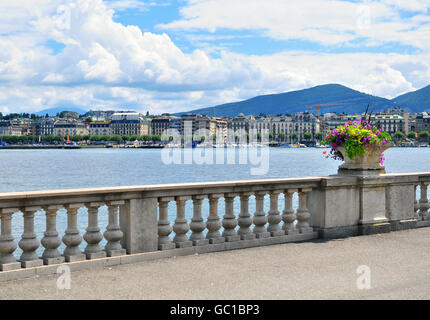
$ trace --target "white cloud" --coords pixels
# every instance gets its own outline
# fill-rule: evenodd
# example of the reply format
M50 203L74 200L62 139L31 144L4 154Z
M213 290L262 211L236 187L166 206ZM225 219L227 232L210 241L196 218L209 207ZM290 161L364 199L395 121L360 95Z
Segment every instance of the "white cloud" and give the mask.
M20 12L18 6L23 5L25 13L18 14L15 23L15 33L11 18L0 24L0 96L0 110L19 111L33 111L55 106L78 106L82 108L120 108L156 112L168 112L183 111L252 97L259 94L276 93L327 83L340 83L359 90L387 97L391 97L424 86L430 77L430 57L428 53L421 53L416 55L355 53L345 54L320 54L288 51L270 55L257 56L233 53L222 49L218 58L211 57L205 50L197 49L190 53L183 53L167 34L143 33L137 26L125 26L113 20L114 11L100 0L56 1L44 1L38 6L31 2L20 2L16 6L0 4L0 11ZM233 28L249 28L251 24L263 29L274 37L294 36L308 38L320 37L331 43L347 41L354 37L346 32L338 34L335 30L355 30L355 3L345 3L337 7L337 1L329 1L328 8L331 12L322 11L315 13L316 23L326 24L325 19L332 22L326 29L317 30L312 22L306 30L301 20L309 18L308 13L302 6L290 7L283 5L276 14L270 4L263 6L253 0L246 6L233 7L225 1L224 16L211 1L189 2L189 9L184 9L185 21L171 23L168 28L200 27L206 21L211 29L229 25ZM384 32L389 39L395 38L422 46L419 39L409 39L396 31L402 29L402 22L386 22L367 32L375 34L375 41L381 41ZM47 40L56 41L66 47L55 56L44 44ZM374 8L378 14L396 17L393 11L387 10L387 4L375 3ZM215 35L199 40L230 39L228 35ZM290 29L270 28L270 22L280 26L291 25ZM429 18L422 14L414 18L421 23ZM421 27L415 31L424 39L425 29ZM350 13L344 18L336 20L337 16L346 11ZM259 17L252 14L256 10L261 11ZM307 5L321 1L311 0Z
M430 17L423 14L430 8L430 1L415 1L392 0L353 2L337 0L308 0L296 1L274 0L203 0L197 1L189 0L186 6L181 9L182 19L165 24L158 25L159 28L170 30L206 30L212 32L222 28L237 30L262 30L266 36L277 39L302 39L326 45L336 45L345 44L351 41L364 38L371 42L383 43L392 41L407 45L411 45L421 49L430 49L430 45L427 41L423 41L423 36L429 32ZM418 11L419 19L414 16L402 17L397 9Z

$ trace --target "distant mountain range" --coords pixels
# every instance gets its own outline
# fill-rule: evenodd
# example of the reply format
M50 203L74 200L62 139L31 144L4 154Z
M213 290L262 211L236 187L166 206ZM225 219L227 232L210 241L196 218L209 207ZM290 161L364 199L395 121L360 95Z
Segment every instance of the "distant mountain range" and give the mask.
M213 116L236 116L241 113L248 115L252 114L257 115L261 113L274 115L279 114L302 112L306 110L316 112L316 108L311 109L306 105L321 104L338 104L345 103L345 105L321 107L321 114L329 112L360 113L364 112L368 104L370 104L369 111L378 112L382 111L388 108L397 107L405 108L410 112L417 112L430 111L430 85L424 88L416 91L405 94L391 100L363 93L339 84L326 84L307 89L283 93L258 96L247 100L219 105L212 107L204 108L188 111L197 114ZM174 114L179 116L188 112L182 112Z
M343 105L321 107L321 114L329 112L344 113L350 114L355 113L361 113L365 111L368 104L370 104L369 112L381 112L388 108L397 107L403 108L412 113L430 111L430 85L419 90L401 95L391 100L363 93L339 84L327 84L306 89L277 94L264 95L258 96L242 101L223 104L211 107L197 109L185 112L177 113L173 115L179 116L189 112L197 114L213 116L236 116L241 113L245 115L255 115L264 114L271 115L302 112L306 110L316 112L316 108L311 109L306 105L319 104L345 104ZM89 111L74 107L58 107L42 110L35 114L42 116L48 115L53 116L62 111L73 111L81 114L85 114Z
M63 111L69 111L76 112L81 115L86 113L89 111L74 107L56 107L58 108L53 108L45 109L35 113L36 115L40 116L44 116L47 114L50 116L54 116L59 113Z

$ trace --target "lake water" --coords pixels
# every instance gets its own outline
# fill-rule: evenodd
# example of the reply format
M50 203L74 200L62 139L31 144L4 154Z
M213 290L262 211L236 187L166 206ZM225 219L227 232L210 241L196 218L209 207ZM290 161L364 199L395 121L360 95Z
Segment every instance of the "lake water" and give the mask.
M327 149L306 148L302 149L288 148L270 148L268 152L267 173L260 175L251 175L251 169L257 167L258 162L239 164L239 152L251 152L247 148L230 150L236 157L233 165L224 160L224 164L164 164L161 149L90 149L68 150L0 150L0 192L96 187L106 187L191 182L259 179L316 176L324 176L336 173L339 162L331 159L326 159L322 152ZM392 148L385 152L386 160L385 165L388 173L413 172L430 172L430 148ZM23 231L22 222L22 214L15 214L13 218L13 233L18 242ZM45 221L43 212L37 212L35 219L35 228L39 238L43 237ZM66 215L64 211L60 211L57 218L58 229L61 238L66 227ZM80 230L84 233L88 222L85 208L79 210L78 221ZM99 218L99 225L103 233L107 224L107 209L102 207ZM214 152L218 149L202 149L187 149L195 156L203 152ZM175 205L172 201L169 206L169 219L173 223L175 216ZM192 215L192 202L188 200L186 210L189 220ZM208 201L203 202L203 213L206 218L208 214ZM250 197L250 213L255 211L255 199ZM239 213L239 199L235 199L235 212ZM223 213L224 202L220 199L220 217ZM281 194L279 210L283 209L283 199ZM269 202L266 198L265 209L269 210ZM294 206L297 207L297 194L294 199ZM15 254L20 253L19 248Z

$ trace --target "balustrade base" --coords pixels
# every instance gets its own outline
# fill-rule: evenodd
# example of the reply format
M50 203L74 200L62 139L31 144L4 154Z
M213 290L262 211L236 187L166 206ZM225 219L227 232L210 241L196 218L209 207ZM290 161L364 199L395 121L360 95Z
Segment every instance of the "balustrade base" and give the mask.
M314 229L318 232L319 238L326 239L335 239L351 237L360 235L359 234L358 230L358 226L342 226L344 227L323 228L316 228ZM296 230L296 231L298 235L298 231Z
M224 237L226 242L234 242L242 240L240 239L242 238L238 235L232 235L230 236L226 236Z
M117 249L113 250L106 250L106 253L107 257L114 257L124 255L126 254L126 249Z
M192 243L193 241L193 246L200 246L207 245L209 244L209 240L207 239L202 239L198 240L193 240Z
M42 266L43 264L43 260L41 259L37 259L35 260L25 261L21 261L19 260L20 263L22 268L29 268L33 267Z
M411 229L415 229L417 226L417 220L415 219L410 219L408 220L402 220L394 221L390 221L392 231L397 231Z
M176 244L176 248L186 248L191 247L193 246L193 242L191 241L185 241L183 242L177 242Z
M164 244L159 244L158 246L158 250L171 250L176 248L176 244L174 243L168 243Z
M12 262L10 263L0 264L0 271L7 271L19 269L21 268L21 263L19 262Z
M314 232L313 228L311 227L304 227L306 228L301 228L299 229L299 233L310 233Z
M86 255L84 254L79 254L77 255L69 256L65 256L65 261L68 262L72 262L86 260Z
M295 235L299 234L299 231L296 229L292 229L288 230L289 229L285 230L285 235Z
M387 233L391 232L391 224L388 222L384 222L380 223L368 224L359 225L358 227L358 231L359 235L369 235L383 233Z
M276 231L272 231L270 232L270 236L273 237L283 236L287 233L284 232L286 231L280 230Z
M429 227L430 225L430 221L419 220L418 222L417 220L417 227Z
M209 243L212 244L220 244L225 242L225 238L223 237L219 237L217 238L213 238L209 239Z
M271 233L269 232L265 232L263 233L257 233L255 234L257 239L266 238L270 237L271 235ZM284 233L281 234L284 235Z
M106 256L106 252L104 251L99 251L101 252L89 253L84 254L86 255L86 259L94 259L105 258Z
M62 257L48 258L43 258L43 261L44 265L47 265L60 264L65 262L65 258L61 256Z
M244 234L240 235L242 241L243 240L252 240L256 238L256 235L253 233L247 233L249 234Z

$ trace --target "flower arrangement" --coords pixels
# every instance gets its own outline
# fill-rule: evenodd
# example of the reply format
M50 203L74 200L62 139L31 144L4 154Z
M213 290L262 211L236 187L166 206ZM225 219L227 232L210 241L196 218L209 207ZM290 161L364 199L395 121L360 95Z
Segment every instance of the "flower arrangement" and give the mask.
M358 121L349 121L344 125L330 131L322 142L331 146L330 154L326 156L338 160L344 160L343 154L339 151L339 147L344 147L346 156L352 160L353 160L357 157L364 155L370 148L379 147L380 150L385 149L382 147L391 141L391 137L387 132L383 132L374 126L364 120ZM384 154L381 152L380 160L380 164L383 165L385 158Z

